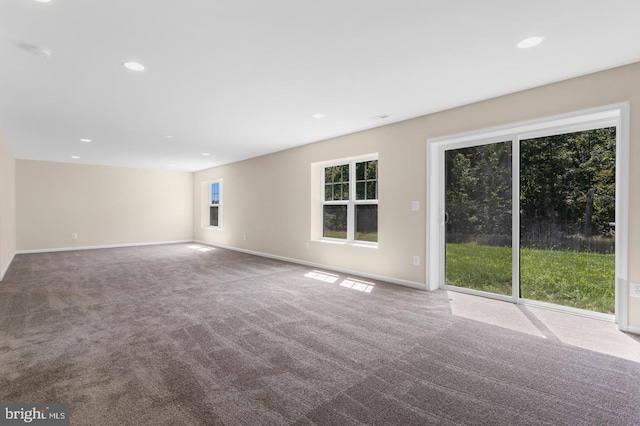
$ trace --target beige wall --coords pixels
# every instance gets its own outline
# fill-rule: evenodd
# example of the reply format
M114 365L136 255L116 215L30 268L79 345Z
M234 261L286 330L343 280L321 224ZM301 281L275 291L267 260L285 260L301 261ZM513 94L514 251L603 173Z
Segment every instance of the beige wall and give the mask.
M12 260L16 250L16 192L15 169L16 162L8 145L0 133L0 280L2 279Z
M426 284L426 267L412 265L412 257L418 254L424 266L426 238L426 139L582 110L627 101L631 102L630 182L639 182L640 170L632 166L640 163L640 108L640 63L630 65L398 123L196 173L194 180L194 235L197 240L378 275L400 282ZM313 163L378 152L379 156L379 246L375 248L327 243L312 240L312 209L319 209L319 186L311 172ZM207 229L201 226L206 210L201 203L203 182L222 178L224 185L224 225L222 230ZM640 193L631 190L629 203L630 207L629 251L630 259L639 258L640 251ZM629 324L640 327L640 299L631 298ZM640 263L630 261L629 279L640 282ZM410 210L410 200L419 200L421 209L417 213Z
M17 204L17 250L36 250L60 248L101 246L188 240L192 239L193 198L191 193L193 173L58 163L26 160L18 160L16 166ZM73 233L77 234L77 239L72 238Z

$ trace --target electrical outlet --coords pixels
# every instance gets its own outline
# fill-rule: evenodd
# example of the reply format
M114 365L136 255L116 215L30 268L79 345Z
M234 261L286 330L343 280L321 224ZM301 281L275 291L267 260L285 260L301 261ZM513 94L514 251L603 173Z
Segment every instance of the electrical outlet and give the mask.
M76 239L78 238L78 234L76 233L72 233L72 239Z
M639 297L640 299L640 283L630 283L630 295L633 297Z
M419 211L420 209L420 205L419 201L411 201L411 211Z
M308 249L309 249L310 245L309 247L309 242L305 242L305 248Z
M413 265L415 266L419 266L420 264L420 257L418 256L413 256Z
M243 234L243 240L246 241L247 239L247 238L246 234Z

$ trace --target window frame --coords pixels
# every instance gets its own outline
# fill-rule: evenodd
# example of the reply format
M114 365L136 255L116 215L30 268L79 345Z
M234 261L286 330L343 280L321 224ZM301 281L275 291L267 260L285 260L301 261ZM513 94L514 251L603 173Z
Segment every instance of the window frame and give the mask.
M320 196L320 236L321 240L349 244L360 244L374 246L379 245L379 238L376 242L360 240L356 240L356 205L379 205L379 155L368 155L366 156L346 159L334 160L322 164L320 171L321 175L320 184L321 191ZM349 165L349 200L325 200L326 168L343 165ZM328 237L324 236L324 207L330 205L347 205L347 235L345 239ZM377 161L376 176L376 198L372 199L356 200L357 185L356 172L356 164L363 163L370 161Z
M508 137L517 142L513 145L518 148L520 140L605 127L616 127L616 154L615 179L616 185L615 280L615 310L614 321L618 323L619 330L628 331L633 327L629 325L628 299L629 295L628 254L630 168L629 163L630 135L630 102L623 102L604 106L495 127L442 137L427 139L427 236L427 257L426 272L428 290L437 290L444 281L444 253L440 246L444 240L444 219L442 182L444 181L444 169L441 165L445 149L465 144L471 141L478 141ZM594 314L558 305L544 306L552 309L606 320L606 314ZM540 306L540 302L535 304L514 294L507 301ZM519 277L519 260L513 260L513 276ZM519 215L514 215L513 233L519 232ZM519 152L513 151L514 157L519 158ZM519 182L519 175L514 177L514 182ZM514 197L518 196L518 190L514 188ZM514 250L514 256L518 256L519 252Z
M207 182L207 215L208 213L207 225L206 227L213 229L222 229L223 223L223 187L222 180L216 180L214 181ZM212 207L217 207L218 211L218 226L211 225L211 221L210 216ZM213 193L213 185L218 184L218 203L214 204L212 195Z

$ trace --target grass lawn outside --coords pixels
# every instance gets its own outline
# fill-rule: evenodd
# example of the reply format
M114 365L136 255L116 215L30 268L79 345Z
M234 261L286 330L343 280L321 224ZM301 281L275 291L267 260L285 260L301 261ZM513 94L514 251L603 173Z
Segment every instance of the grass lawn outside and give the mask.
M593 311L613 314L615 299L615 255L592 253L521 248L520 257L520 274L521 298L541 301ZM511 296L511 248L480 245L474 243L446 244L446 284Z
M356 241L378 242L378 232L356 232ZM324 230L324 237L327 238L345 239L346 241L347 235L347 231L340 231Z
M323 237L328 238L345 239L346 241L347 235L347 230L343 231L327 230L325 228L324 232Z

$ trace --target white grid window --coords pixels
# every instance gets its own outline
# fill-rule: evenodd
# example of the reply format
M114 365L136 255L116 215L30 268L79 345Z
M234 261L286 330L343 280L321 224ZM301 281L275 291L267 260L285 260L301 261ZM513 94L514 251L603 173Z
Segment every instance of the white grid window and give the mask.
M210 184L209 199L209 226L219 228L222 226L222 186L221 182L213 182Z
M322 171L322 184L323 188L322 201L322 238L352 242L359 242L378 243L378 158L369 158L346 162L338 162L324 167Z

